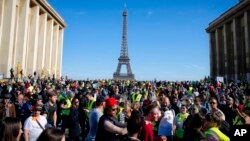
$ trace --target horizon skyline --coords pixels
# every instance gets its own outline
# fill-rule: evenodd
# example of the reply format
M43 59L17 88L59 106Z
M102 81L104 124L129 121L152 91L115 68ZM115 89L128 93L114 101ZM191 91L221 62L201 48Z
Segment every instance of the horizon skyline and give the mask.
M126 6L128 13L128 51L131 67L136 80L167 80L171 81L192 80L199 80L210 75L209 52L209 37L205 30L211 22L239 2L238 0L232 0L229 2L226 0L211 0L210 2L199 0L192 0L188 2L182 0L170 1L159 0L155 1L147 0L142 2L142 0L126 0ZM60 14L67 24L64 34L63 57L63 68L62 74L74 79L112 79L117 67L121 49L122 39L122 14L124 7L123 1L109 0L109 3L101 0L76 0L73 2L49 0L49 4Z

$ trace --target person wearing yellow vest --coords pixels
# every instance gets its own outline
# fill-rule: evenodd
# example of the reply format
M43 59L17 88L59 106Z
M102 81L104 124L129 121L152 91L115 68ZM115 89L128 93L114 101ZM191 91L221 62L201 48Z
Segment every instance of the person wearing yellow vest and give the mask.
M88 92L86 96L87 97L87 101L86 106L84 109L84 110L86 114L88 118L89 116L89 114L92 109L95 108L95 101L94 94L89 92Z
M119 106L117 110L117 116L116 114L115 119L121 123L125 123L125 121L124 108L120 106Z
M136 92L132 93L131 98L132 103L137 102L141 102L142 98L142 94L139 93L139 89L135 89L135 91Z
M243 125L250 124L249 116L250 114L250 109L248 108L243 108L242 112L241 110L240 112L237 108L237 115L233 120L233 125Z
M180 113L178 113L175 117L174 122L174 126L175 136L177 140L181 140L183 138L184 134L183 124L185 120L186 120L189 115L189 113L187 113L187 109L186 104L183 103L180 108Z
M233 125L244 125L244 123L239 115L237 115L233 120Z
M70 108L72 104L71 102L74 96L75 96L74 92L70 91L69 91L65 94L61 94L58 99L59 99L61 111L62 125L62 129L64 132L66 127L67 129L68 125L68 119L70 111Z
M87 100L84 107L83 108L85 116L86 116L84 121L85 123L85 130L84 132L86 133L85 137L88 133L90 128L89 121L90 115L90 111L95 108L95 103L94 94L90 92L87 92L86 95Z
M217 112L211 113L206 115L205 120L206 118L204 125L205 132L205 136L207 140L226 141L230 141L230 138L223 133L221 132L219 128L223 120L223 116L220 111L219 113L217 110Z
M191 85L188 90L188 95L192 95L193 93L193 87Z

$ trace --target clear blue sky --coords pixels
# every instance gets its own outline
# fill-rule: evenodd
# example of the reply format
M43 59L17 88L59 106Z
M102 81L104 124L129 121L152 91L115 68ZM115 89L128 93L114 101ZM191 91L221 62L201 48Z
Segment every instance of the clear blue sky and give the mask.
M238 3L240 0L127 0L128 18L128 46L131 68L137 80L152 80L156 78L158 80L199 80L209 75L210 68L209 63L209 37L205 30L212 21L227 10ZM118 65L118 58L120 54L122 39L122 24L123 0L48 0L52 6L63 18L67 24L64 34L63 61L62 74L74 79L111 79ZM125 72L125 67L123 67L121 72Z

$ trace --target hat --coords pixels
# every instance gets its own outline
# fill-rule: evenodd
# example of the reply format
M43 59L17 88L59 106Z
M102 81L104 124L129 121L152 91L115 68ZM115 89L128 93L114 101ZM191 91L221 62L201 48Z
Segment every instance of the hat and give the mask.
M111 107L117 104L117 102L115 98L111 97L111 98L106 99L106 106Z

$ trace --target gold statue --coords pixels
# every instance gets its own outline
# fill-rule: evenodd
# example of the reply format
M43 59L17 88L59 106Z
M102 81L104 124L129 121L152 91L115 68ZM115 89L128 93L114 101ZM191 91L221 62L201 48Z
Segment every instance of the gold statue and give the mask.
M46 75L45 67L43 67L41 74L41 78L44 79Z
M16 70L17 76L17 78L21 78L20 70L21 72L20 66L20 62L18 62L17 65L17 70L16 68L17 72Z

